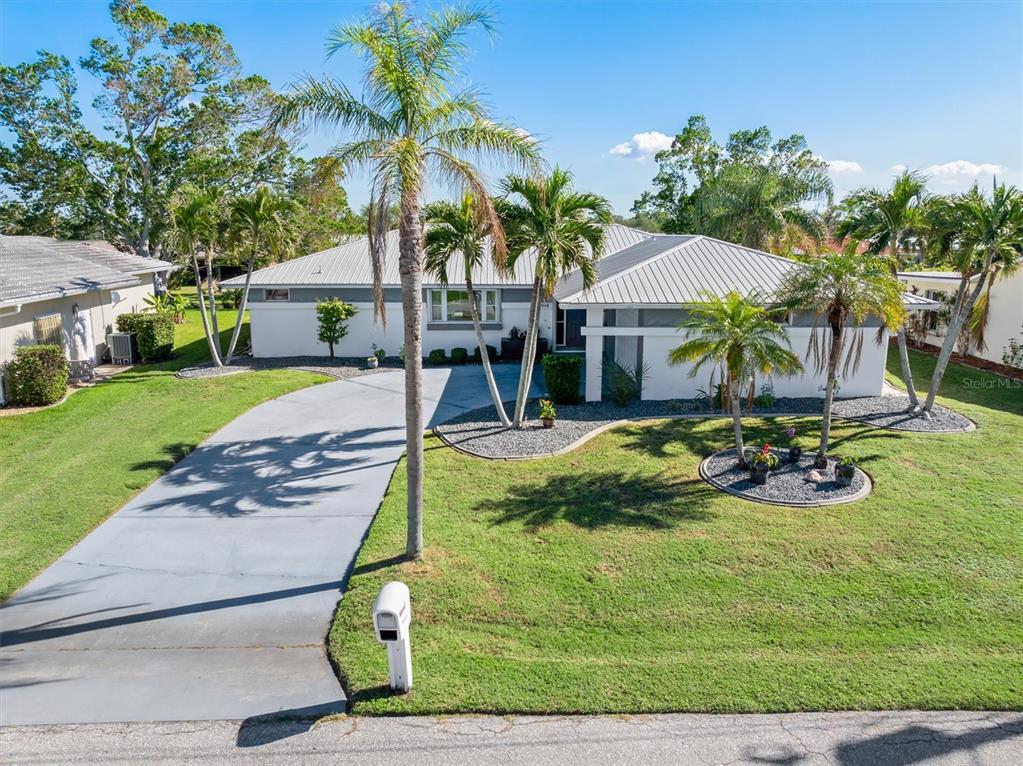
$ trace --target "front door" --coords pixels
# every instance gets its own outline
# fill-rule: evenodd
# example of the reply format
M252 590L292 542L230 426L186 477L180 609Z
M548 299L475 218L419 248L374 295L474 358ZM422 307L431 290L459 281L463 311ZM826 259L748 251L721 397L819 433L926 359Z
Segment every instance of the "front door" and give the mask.
M563 311L565 315L564 322L564 340L563 347L571 349L581 349L585 347L585 339L581 332L582 327L585 326L586 318L586 309L571 309Z

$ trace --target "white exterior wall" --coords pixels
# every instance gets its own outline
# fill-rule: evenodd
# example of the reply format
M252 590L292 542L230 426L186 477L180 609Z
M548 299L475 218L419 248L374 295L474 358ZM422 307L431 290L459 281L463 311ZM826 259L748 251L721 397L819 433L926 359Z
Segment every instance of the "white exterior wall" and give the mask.
M275 303L249 303L253 355L257 357L310 356L328 356L328 345L317 340L317 323L314 303L285 302ZM372 302L353 303L359 311L348 323L348 334L335 348L335 355L342 357L363 357L371 355L374 343L390 356L397 356L403 343L402 307L400 302L386 302L387 327L374 323ZM431 329L425 305L422 328L424 357L433 349L443 349L448 356L454 347L466 348L471 356L476 346L475 333L471 326L457 329ZM499 350L501 337L506 337L513 326L525 331L528 319L529 303L506 303L501 306L501 328L484 330L485 341ZM540 315L540 337L552 338L553 317L552 306L543 304Z

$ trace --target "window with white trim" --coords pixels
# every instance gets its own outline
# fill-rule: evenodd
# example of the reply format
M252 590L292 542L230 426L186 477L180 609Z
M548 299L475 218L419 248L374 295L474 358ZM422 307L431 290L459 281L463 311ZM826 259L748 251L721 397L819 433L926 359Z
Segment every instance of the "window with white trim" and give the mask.
M430 320L434 322L470 322L472 319L467 291L454 289L432 289L427 292L430 306ZM499 306L499 291L495 289L481 289L475 291L477 307L481 322L498 322L500 317Z
M277 289L264 289L263 294L263 298L264 302L286 302L290 301L290 290L286 288L279 288Z

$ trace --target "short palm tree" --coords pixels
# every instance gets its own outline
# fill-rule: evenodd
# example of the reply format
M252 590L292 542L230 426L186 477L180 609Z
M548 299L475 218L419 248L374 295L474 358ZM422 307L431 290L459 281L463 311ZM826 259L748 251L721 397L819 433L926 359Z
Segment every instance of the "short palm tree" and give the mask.
M216 235L217 215L214 195L194 187L187 187L181 191L171 211L173 229L172 240L176 249L189 258L193 269L201 320L213 364L218 367L223 366L220 343L207 314L206 297L199 267L198 252L204 247L208 248Z
M596 262L602 254L606 225L612 221L612 214L609 202L601 196L572 190L572 174L556 167L548 177L530 177L509 176L502 184L504 198L499 211L505 225L510 269L527 250L536 249L533 289L512 427L522 428L536 353L540 304L542 299L550 299L558 282L566 275L578 269L581 273L584 288L592 287L596 280ZM510 198L518 198L522 202L512 202Z
M859 326L870 316L880 318L882 324L874 340L883 343L886 330L901 327L905 317L901 285L891 270L888 261L876 255L858 255L852 247L843 252L826 254L807 259L791 270L779 289L778 300L793 310L811 311L815 317L806 359L813 357L816 374L826 373L826 381L821 439L816 462L818 468L826 467L835 388L840 366L844 376L858 369L867 330Z
M372 180L369 226L376 314L385 322L383 280L388 210L398 205L399 263L404 327L408 510L407 554L415 559L422 556L423 417L422 408L422 342L421 333L423 256L422 197L429 176L463 190L471 190L480 206L492 205L488 192L472 160L476 158L509 159L532 170L539 167L538 144L520 129L491 121L474 86L453 93L451 87L469 50L463 38L473 28L491 29L490 15L480 10L447 8L417 19L400 2L381 6L369 18L334 29L327 42L328 54L351 48L364 60L365 72L362 101L354 96L346 86L332 78L304 81L278 103L271 123L279 128L305 122L340 129L351 139L333 150L342 170L358 167L369 168Z
M932 215L937 231L930 241L942 263L953 265L960 273L961 277L946 336L939 354L922 411L929 415L956 342L967 321L976 321L973 335L981 337L986 318L986 292L998 277L1011 275L1018 268L1023 252L1023 194L1015 187L995 184L990 198L981 193L976 185L971 190L932 207Z
M905 268L904 254L913 250L927 227L927 199L925 195L925 180L921 175L906 171L897 177L890 189L882 190L871 188L857 190L843 200L841 216L834 232L839 239L850 239L867 243L871 254L880 254L888 249L890 268L893 274ZM902 376L909 396L911 409L916 410L919 405L910 367L905 327L899 326L897 332Z
M237 198L231 203L228 224L228 235L231 242L244 247L248 250L247 272L240 302L235 326L225 359L225 364L230 365L240 334L249 295L251 279L257 256L265 247L271 254L278 255L287 250L290 244L290 237L287 216L295 207L291 201L262 185L251 195Z
M755 296L745 297L734 290L722 297L706 291L702 294L703 300L682 305L688 316L678 327L685 333L684 343L669 352L668 362L673 365L687 363L692 365L689 374L693 377L707 364L724 371L724 385L731 408L737 460L740 465L745 465L741 417L741 390L752 374L793 374L802 370L802 363L791 350L785 329L777 320L777 311L765 308Z
M492 257L499 270L504 268L507 252L503 231L499 221L487 215L493 208L478 206L472 193L465 193L458 204L450 202L439 202L428 205L424 211L427 228L425 239L425 270L436 277L443 285L448 285L448 267L456 253L462 257L462 274L469 300L469 307L485 375L495 407L502 425L506 427L510 425L491 367L485 338L482 329L477 295L473 283L473 272L479 270L487 257Z

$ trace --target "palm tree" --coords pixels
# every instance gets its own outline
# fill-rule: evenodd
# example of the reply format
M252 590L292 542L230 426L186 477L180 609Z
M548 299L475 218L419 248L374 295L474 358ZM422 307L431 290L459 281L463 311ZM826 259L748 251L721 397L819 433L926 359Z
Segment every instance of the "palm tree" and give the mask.
M252 195L237 198L231 203L228 227L229 240L236 244L247 245L249 249L246 278L239 304L236 322L225 360L225 364L230 365L238 342L246 308L256 258L262 247L267 246L273 254L278 254L289 246L290 240L286 215L294 210L295 205L289 200L272 192L268 187L261 186Z
M201 320L213 363L217 367L223 366L219 339L211 326L210 320L207 315L206 298L199 268L198 252L204 244L208 247L215 235L216 219L214 195L192 187L183 190L171 211L173 230L173 241L176 249L187 256L191 262L195 281Z
M428 226L425 238L425 271L436 276L443 286L448 284L447 267L455 254L460 253L462 257L463 276L469 300L469 306L486 379L501 423L505 428L510 425L491 367L486 342L481 325L476 291L473 286L473 271L481 267L486 257L485 240L490 236L490 253L499 269L504 267L507 250L500 221L488 217L488 212L494 208L479 207L471 193L466 193L459 204L440 202L429 205L425 210L425 220Z
M967 320L974 324L973 335L983 337L983 327L986 322L986 293L998 277L1011 275L1018 266L1023 252L1023 195L1018 188L995 183L990 199L982 194L976 185L968 192L936 205L933 211L937 231L931 242L940 258L956 267L961 276L946 335L937 359L922 412L929 415L956 342Z
M791 350L786 332L777 320L776 312L766 308L754 297L744 297L734 290L722 297L708 291L703 293L704 300L682 305L688 316L678 327L685 332L685 341L669 353L668 360L671 365L693 363L689 375L695 376L705 364L723 369L725 387L731 407L737 460L742 467L745 463L741 418L741 391L746 381L758 373L766 375L776 371L787 375L802 371L802 364Z
M841 364L843 377L858 370L866 331L861 325L868 316L879 317L882 322L875 339L879 344L883 342L886 330L902 326L905 316L900 283L891 270L888 261L876 255L858 255L851 246L844 252L826 254L807 259L790 271L779 290L778 299L791 309L813 312L815 317L806 358L813 356L816 374L827 373L820 444L815 465L819 468L827 468L827 455L835 387ZM846 329L850 319L854 325L851 333Z
M921 175L907 171L898 176L889 190L861 189L854 192L843 201L841 218L835 230L839 240L848 238L868 243L868 252L879 255L888 248L891 272L895 274L904 268L903 255L916 247L916 241L925 230L927 222L927 200L925 196L925 180ZM905 326L898 326L897 331L901 370L910 400L910 409L914 411L920 407L910 369Z
M548 177L531 177L508 176L502 183L504 198L500 212L506 228L510 270L521 255L532 248L536 253L533 288L515 408L512 424L516 428L522 428L535 359L541 299L550 299L557 284L563 276L578 269L582 276L584 288L589 289L596 281L596 262L602 254L606 224L612 221L611 203L599 195L572 191L572 174L556 167ZM523 203L509 202L508 197L518 196Z
M539 166L538 143L519 129L490 120L476 87L450 92L451 81L462 76L460 68L469 50L463 37L474 28L491 29L490 15L482 11L447 8L417 20L399 3L381 6L371 17L334 29L327 42L328 55L349 47L361 57L365 66L364 99L359 101L341 82L328 78L322 81L306 79L276 105L271 123L279 128L306 122L342 130L352 139L333 150L343 171L355 167L370 168L372 178L369 235L374 278L375 315L385 321L383 282L387 211L398 204L399 257L405 346L405 402L408 485L408 519L407 554L415 559L422 556L422 508L423 448L421 315L422 309L423 231L420 218L423 190L431 174L451 186L472 191L479 206L492 208L492 202L472 158L510 159L531 169Z

